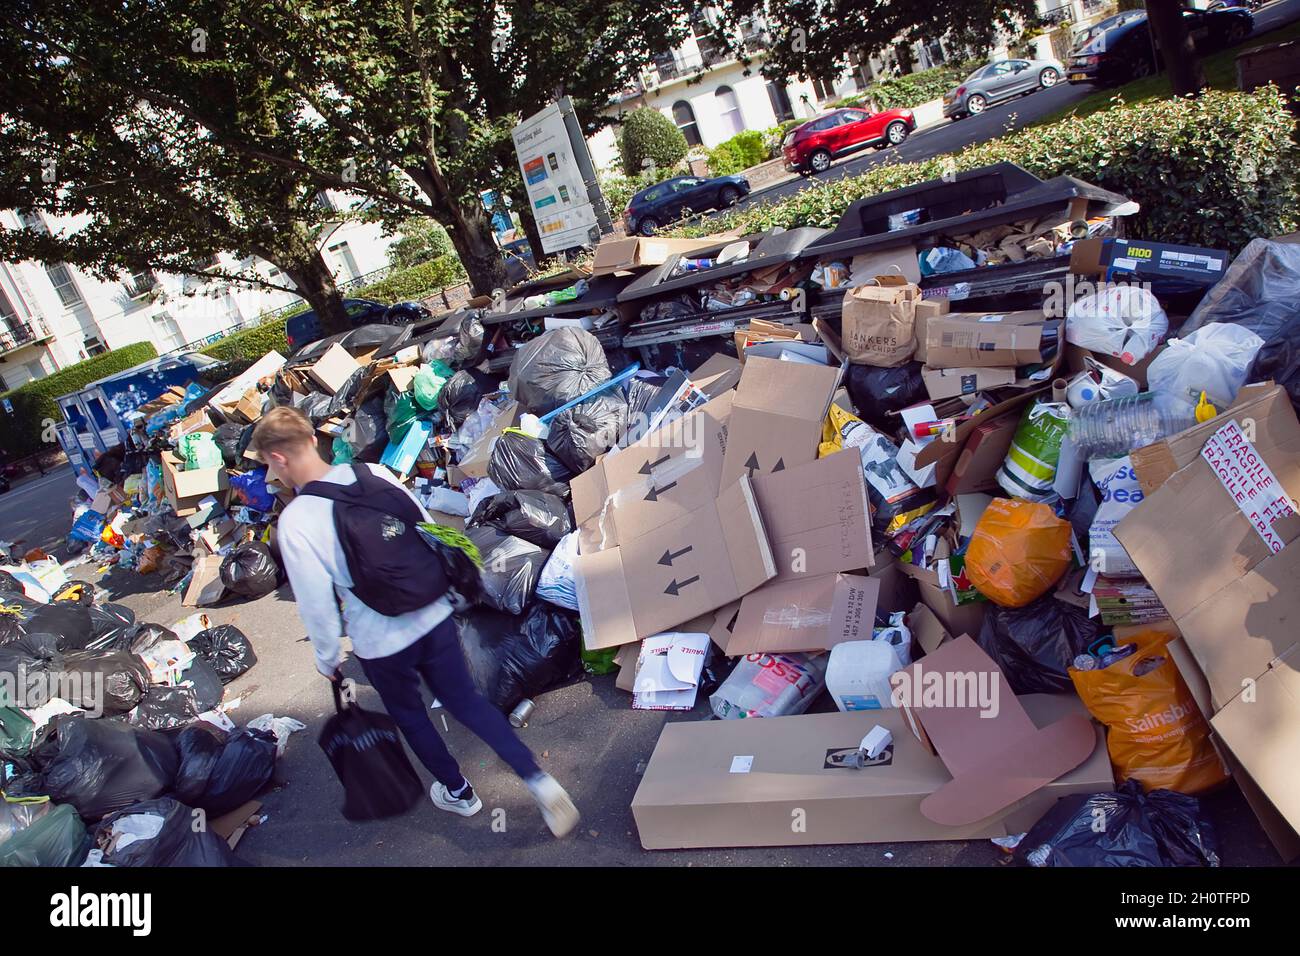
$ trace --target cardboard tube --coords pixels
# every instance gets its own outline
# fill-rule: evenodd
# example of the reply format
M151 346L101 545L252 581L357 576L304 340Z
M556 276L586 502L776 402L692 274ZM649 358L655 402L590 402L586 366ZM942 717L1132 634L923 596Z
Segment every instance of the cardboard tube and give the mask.
M1065 379L1058 378L1052 382L1052 401L1056 403L1062 403L1066 401L1066 396L1068 384Z

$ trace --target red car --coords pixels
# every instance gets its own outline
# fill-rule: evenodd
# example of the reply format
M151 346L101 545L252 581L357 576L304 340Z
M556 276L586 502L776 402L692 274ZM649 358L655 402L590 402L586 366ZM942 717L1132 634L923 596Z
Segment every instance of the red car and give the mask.
M833 158L873 145L878 149L901 144L915 128L915 120L911 109L894 109L872 114L859 108L841 108L822 115L791 130L783 141L784 164L786 169L806 174L819 173L830 167Z

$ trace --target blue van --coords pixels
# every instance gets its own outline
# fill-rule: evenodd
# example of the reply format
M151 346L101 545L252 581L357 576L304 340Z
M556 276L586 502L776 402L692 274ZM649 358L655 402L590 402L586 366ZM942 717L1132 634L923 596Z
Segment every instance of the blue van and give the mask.
M290 353L323 337L324 333L317 315L313 309L290 317L286 324L286 335ZM354 327L382 322L388 306L369 299L344 299L344 308Z

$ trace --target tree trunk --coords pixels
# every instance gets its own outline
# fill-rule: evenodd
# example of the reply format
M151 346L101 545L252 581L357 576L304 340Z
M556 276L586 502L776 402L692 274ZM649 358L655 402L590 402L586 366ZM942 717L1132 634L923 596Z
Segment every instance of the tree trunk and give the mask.
M1192 40L1181 12L1182 6L1180 0L1146 0L1149 23L1163 64L1168 73L1173 93L1178 96L1198 93L1206 84L1203 71Z
M477 209L459 209L464 228L453 222L443 222L450 237L476 295L491 295L494 289L504 288L506 284L506 271L503 257L496 244L489 216L480 204Z
M316 313L325 336L349 331L352 327L345 310L342 295L338 289L333 276L321 254L317 252L313 258L295 263L277 263L294 283L298 292L312 307Z
M527 238L535 265L540 266L546 255L543 251L539 230L529 202L525 193L521 201L516 197L516 203L521 203L519 217L523 229Z

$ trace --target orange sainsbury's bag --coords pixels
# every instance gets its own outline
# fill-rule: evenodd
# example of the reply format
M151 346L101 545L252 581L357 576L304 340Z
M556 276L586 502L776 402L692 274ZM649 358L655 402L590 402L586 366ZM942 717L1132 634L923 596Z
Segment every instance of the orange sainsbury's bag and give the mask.
M1049 590L1062 576L1071 564L1071 524L1057 517L1048 505L1017 499L993 498L977 524L966 554L965 566L972 583L985 596L999 605L1014 608L1025 606Z
M1229 776L1210 739L1210 729L1167 648L1170 635L1145 631L1124 642L1137 644L1137 651L1103 669L1068 671L1079 694L1092 716L1108 727L1108 748L1111 761L1121 783L1129 778L1139 781L1145 790L1166 789L1192 795L1223 783Z

